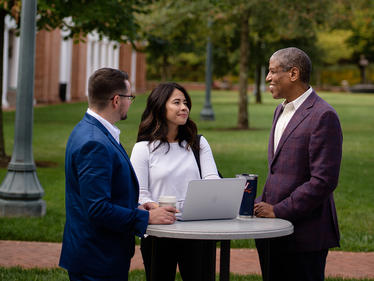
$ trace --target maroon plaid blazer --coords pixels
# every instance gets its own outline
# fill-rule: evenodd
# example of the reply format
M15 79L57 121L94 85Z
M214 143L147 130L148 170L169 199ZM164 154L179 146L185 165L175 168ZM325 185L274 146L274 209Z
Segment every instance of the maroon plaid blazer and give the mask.
M274 154L274 132L276 123L282 110L282 105L278 105L275 111L268 147L268 174L262 195L255 202L263 201L273 205L276 217L291 221L294 225L294 233L290 236L279 239L284 249L299 251L314 251L339 246L340 237L333 194L338 182L339 173L342 154L342 135L340 123L336 111L313 91L295 113L286 128Z

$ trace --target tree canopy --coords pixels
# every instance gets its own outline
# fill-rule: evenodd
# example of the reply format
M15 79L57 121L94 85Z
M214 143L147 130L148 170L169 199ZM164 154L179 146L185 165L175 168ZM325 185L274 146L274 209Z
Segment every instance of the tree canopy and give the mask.
M100 38L105 36L112 40L120 42L129 42L133 43L139 39L139 25L134 15L139 14L146 13L151 0L107 0L103 1L99 0L38 0L37 13L37 26L39 30L51 30L58 28L67 32L67 38L72 38L76 41L81 40L90 32L95 31L99 34ZM7 14L15 19L18 26L20 25L21 0L0 0L0 50L3 54L4 19ZM6 162L8 158L5 154L5 147L3 134L2 107L0 107L0 160ZM0 100L2 100L2 79L0 79ZM0 56L0 65L3 65L2 60L4 56ZM1 67L0 76L3 76Z

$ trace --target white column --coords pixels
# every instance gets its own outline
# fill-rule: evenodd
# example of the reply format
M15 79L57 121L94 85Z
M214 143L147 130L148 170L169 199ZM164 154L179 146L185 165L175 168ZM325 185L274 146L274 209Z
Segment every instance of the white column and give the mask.
M95 38L93 38L93 62L92 67L93 65L93 71L96 71L99 67L100 69L100 57L99 46L100 48L99 41Z
M116 43L114 43L113 46L113 67L117 69L119 68L119 54L120 44Z
M90 77L91 74L98 69L104 67L118 68L119 62L119 45L116 41L111 41L106 37L99 41L99 37L97 33L93 32L88 35L87 38L87 77ZM88 88L88 78L85 86ZM88 94L87 90L85 94ZM117 46L117 48L113 47ZM136 56L135 61L136 63Z
M113 48L114 45L112 41L109 41L107 47L107 63L108 67L115 68L113 64L114 49Z
M3 64L2 91L2 102L1 106L5 107L5 108L9 106L8 102L7 101L8 78L8 56L9 36L9 29L7 23L6 25L6 20L4 20L4 30L3 39L4 37L3 46Z
M3 97L1 102L5 107L9 105L7 101L8 97L7 96L8 89L16 89L17 85L18 70L19 48L19 37L16 37L14 32L12 30L16 29L17 25L14 19L13 20L10 16L6 16L4 24L4 41L3 64ZM9 51L10 47L12 48L10 54Z
M114 41L109 41L107 47L107 66L113 68L118 69L119 63L119 47L120 47L118 43Z
M70 101L71 99L71 75L72 53L72 44L73 44L71 39L65 40L61 39L61 44L60 63L60 67L59 82L62 84L66 84L66 101ZM62 32L62 36L65 36L64 32Z
M19 51L20 39L19 37L13 36L13 44L12 59L9 64L10 68L9 75L9 80L8 88L12 88L17 89L18 71Z
M87 53L87 60L86 77L87 77L86 82L86 86L85 93L87 97L88 95L88 79L92 74L95 71L99 68L100 68L100 60L99 39L98 35L96 33L92 33L88 35L88 45L89 50Z
M100 68L108 66L108 62L107 58L108 58L107 52L107 48L108 40L105 39L105 38L101 41L100 42Z
M88 34L87 37L87 51L86 70L86 77L87 77L86 81L85 92L86 96L88 96L88 79L92 73L93 71L93 40L92 35Z
M131 75L130 79L132 91L134 94L136 91L136 61L137 55L136 51L132 50L131 57Z

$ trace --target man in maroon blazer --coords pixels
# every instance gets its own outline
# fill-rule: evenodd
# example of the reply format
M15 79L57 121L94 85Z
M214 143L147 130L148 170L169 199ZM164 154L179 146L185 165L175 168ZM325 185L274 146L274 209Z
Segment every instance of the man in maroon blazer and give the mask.
M266 78L273 98L285 100L275 110L268 148L268 174L262 195L256 199L255 212L256 217L282 218L291 221L294 226L294 233L287 237L268 239L256 239L256 245L259 255L264 280L312 281L323 280L327 254L329 248L338 247L340 238L333 194L338 182L342 151L342 134L339 119L336 112L330 105L317 95L309 85L311 62L306 53L299 49L291 47L279 50L272 55L269 62L269 72Z

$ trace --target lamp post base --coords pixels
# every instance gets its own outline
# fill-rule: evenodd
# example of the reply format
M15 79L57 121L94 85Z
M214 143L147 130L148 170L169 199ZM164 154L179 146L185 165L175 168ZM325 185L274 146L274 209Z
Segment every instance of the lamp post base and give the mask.
M2 199L0 198L0 217L43 217L46 213L46 205L45 201L41 199L35 200L24 200Z
M207 120L211 121L215 120L214 114L213 110L211 106L210 107L208 106L204 106L204 107L201 112L200 115L201 119L203 120Z

